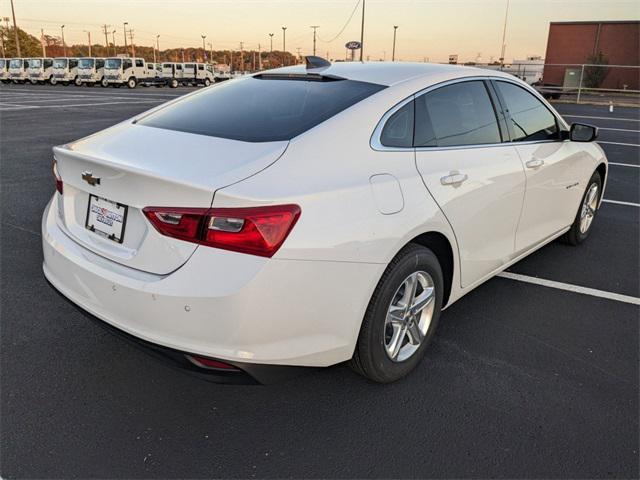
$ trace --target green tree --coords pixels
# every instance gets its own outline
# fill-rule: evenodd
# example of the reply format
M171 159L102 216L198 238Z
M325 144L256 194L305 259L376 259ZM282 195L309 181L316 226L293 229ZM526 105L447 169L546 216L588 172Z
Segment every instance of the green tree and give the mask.
M582 82L584 87L589 88L597 88L601 86L609 71L610 70L606 66L609 62L606 56L601 51L597 54L592 54L587 57L586 62L591 66L584 66L584 77Z
M42 56L42 48L39 39L18 28L18 35L20 44L21 56L24 57L37 57ZM14 27L8 28L2 28L1 33L4 43L6 55L8 57L17 57L17 51L15 41Z

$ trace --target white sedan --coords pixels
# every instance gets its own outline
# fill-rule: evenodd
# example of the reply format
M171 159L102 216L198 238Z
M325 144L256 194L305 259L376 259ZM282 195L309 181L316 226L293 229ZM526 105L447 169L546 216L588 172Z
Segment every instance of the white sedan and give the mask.
M444 65L401 63L330 63L309 56L307 65L283 68L224 83L178 99L78 141L53 148L56 191L43 216L44 275L56 289L86 311L143 342L172 353L194 367L214 373L263 372L267 366L327 366L348 360L356 371L376 382L396 381L417 366L434 334L441 311L483 282L559 236L575 246L587 239L601 200L607 173L607 158L595 142L596 128L581 124L570 125L532 88L510 75L473 68Z

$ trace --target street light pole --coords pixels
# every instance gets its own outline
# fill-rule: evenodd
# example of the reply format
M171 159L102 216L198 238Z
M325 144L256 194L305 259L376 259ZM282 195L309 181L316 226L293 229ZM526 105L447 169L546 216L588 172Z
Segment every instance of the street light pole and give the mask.
M313 55L316 56L316 30L320 27L316 25L312 25L314 26L309 27L313 29Z
M360 59L361 63L363 61L364 39L364 35L365 13L365 4L366 0L362 0L362 15L361 28L360 49Z
M117 54L117 50L115 38L116 30L113 30L112 33L112 40L114 52L114 56L118 55Z
M125 54L127 54L127 33L126 28L128 24L128 22L124 22L123 24L124 36L124 44Z
M43 57L46 57L46 52L45 41L44 32L42 28L41 31L41 41L42 51ZM3 57L4 55L4 42L2 42L2 43Z
M282 27L283 33L283 67L285 63L286 41L286 31L287 27L285 26Z
M274 33L270 33L268 34L270 37L270 53L274 52L273 51L273 39Z
M156 51L157 49L158 60L160 60L160 53L159 42L160 34L156 35Z
M206 47L205 43L206 35L201 35L203 48L203 63L206 63Z
M396 35L398 27L396 24L393 28L394 28L393 43L392 56L392 60L394 63L395 59L396 39Z
M84 33L85 31L88 35L88 56L91 57L91 35L90 31L86 31L85 29Z
M17 57L21 57L21 54L19 36L16 21L14 6L13 0L11 0L11 7L13 20L14 30L15 39L16 47Z
M64 37L64 31L65 25L62 25L61 28L61 33L63 48L63 56L66 57L66 45Z
M501 56L500 60L501 64L501 67L504 67L505 54L506 46L506 32L508 17L510 0L507 0L504 23L503 32L502 43Z

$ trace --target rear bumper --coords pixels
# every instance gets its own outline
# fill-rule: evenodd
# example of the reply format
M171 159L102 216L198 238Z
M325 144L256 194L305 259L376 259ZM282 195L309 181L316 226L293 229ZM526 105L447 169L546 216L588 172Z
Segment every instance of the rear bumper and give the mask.
M96 255L73 241L56 223L56 202L51 202L46 208L42 224L44 261L43 268L45 276L56 289L78 306L115 327L142 340L183 352L188 352L231 362L294 366L327 366L351 358L365 309L385 265L341 262L323 262L268 259L203 247L199 247L185 265L168 275L153 275L128 268Z

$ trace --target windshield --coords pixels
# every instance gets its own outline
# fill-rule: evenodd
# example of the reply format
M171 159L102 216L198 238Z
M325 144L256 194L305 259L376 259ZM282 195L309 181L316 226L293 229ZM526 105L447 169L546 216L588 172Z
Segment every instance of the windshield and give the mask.
M106 60L105 61L105 68L108 69L119 69L122 63L122 59L108 59Z
M172 130L251 142L265 142L289 140L386 87L381 85L351 80L331 80L275 79L249 77L242 80L234 80L185 98L142 119L139 124Z
M40 68L42 65L42 60L40 59L33 59L29 60L29 67L32 68Z
M94 64L94 59L79 59L78 63L78 67L82 69L84 69L93 68Z
M66 68L67 64L67 59L55 59L53 63L53 67L56 68Z
M22 60L18 59L12 59L9 64L10 68L20 68L22 65Z

